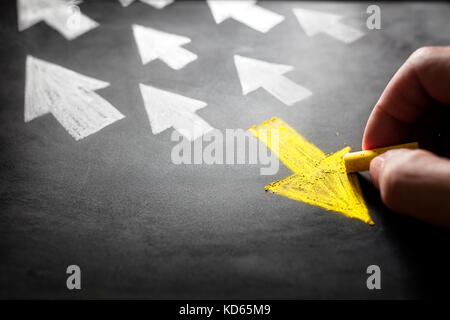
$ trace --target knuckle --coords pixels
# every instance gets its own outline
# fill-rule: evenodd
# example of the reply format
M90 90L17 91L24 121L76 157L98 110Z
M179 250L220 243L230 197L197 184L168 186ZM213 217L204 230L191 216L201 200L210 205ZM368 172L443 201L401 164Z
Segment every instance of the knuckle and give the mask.
M401 159L397 159L396 161L390 161L386 164L381 177L380 182L381 197L383 202L389 207L393 209L396 207L396 202L405 182L407 181L411 173L407 164L409 161L406 156Z
M393 166L391 165L384 168L382 176L380 180L380 188L382 201L390 208L395 207L395 201L397 197L397 193L402 180L401 175L401 166Z
M410 183L416 180L420 175L422 164L428 159L429 153L426 151L417 149L419 150L410 150L403 152L401 157L397 157L386 163L380 178L380 188L382 201L391 209L396 210L399 204L398 203Z
M414 51L408 59L408 61L413 67L418 68L419 68L429 61L431 57L435 56L437 53L439 49L439 47L428 46L424 46L419 48Z
M424 150L419 149L415 150L410 150L408 153L408 155L405 160L406 161L411 164L415 164L415 163L419 162L425 158L426 158L429 156L429 152L428 152Z
M428 46L424 46L415 50L411 56L413 58L422 58L427 57L434 54L438 51L439 48L438 47Z

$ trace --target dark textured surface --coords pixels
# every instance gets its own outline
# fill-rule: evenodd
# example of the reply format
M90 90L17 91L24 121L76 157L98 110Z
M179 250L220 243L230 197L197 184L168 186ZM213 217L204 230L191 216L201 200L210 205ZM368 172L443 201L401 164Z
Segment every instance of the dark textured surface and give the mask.
M364 126L371 109L390 77L414 49L422 45L450 44L450 5L443 3L382 4L382 31L370 31L364 28L367 4L312 3L303 6L344 14L347 23L365 30L367 36L348 46L322 34L309 39L300 28L291 10L295 3L264 2L259 4L284 15L286 20L264 35L231 19L216 26L205 3L180 2L159 11L138 2L124 9L115 1L88 1L81 5L82 11L100 23L100 27L72 41L67 41L55 31L41 23L21 33L16 32L16 12L14 1L2 2L0 9L0 58L0 297L5 298L133 298L412 298L438 296L450 285L447 258L450 235L443 231L392 213L385 208L365 175L361 175L361 184L375 227L283 197L264 193L264 185L290 174L284 166L276 176L260 176L258 165L215 165L177 166L170 163L172 128L154 137L151 132L138 89L138 83L151 84L207 102L209 107L196 112L215 128L245 128L275 116L282 118L327 153L340 149L346 143L359 150ZM86 75L110 82L111 86L98 92L124 114L125 118L76 143L50 114L27 123L23 121L25 59L27 54L56 63ZM243 97L232 58L235 53L296 67L286 76L313 91L313 97L287 108L262 89ZM192 43L184 47L199 55L199 59L178 72L157 61L142 67L131 31L132 22L191 37ZM67 291L65 269L70 263L82 268L82 291ZM382 269L382 291L367 291L365 268L377 263Z

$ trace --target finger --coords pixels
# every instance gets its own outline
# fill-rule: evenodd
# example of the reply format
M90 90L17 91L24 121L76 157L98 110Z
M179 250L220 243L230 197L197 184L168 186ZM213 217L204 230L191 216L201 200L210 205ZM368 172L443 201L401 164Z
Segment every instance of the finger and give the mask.
M416 217L434 224L443 225L450 228L450 160L439 157L427 151L421 150L398 149L396 150L391 150L377 157L370 163L370 170L371 178L380 190L382 201L391 209L397 212Z
M373 159L370 163L370 177L372 182L377 189L379 189L379 180L378 178L380 174L380 171L384 168L385 158L381 155Z
M381 96L371 114L367 123L363 139L363 149L370 149L407 142L412 138L413 129L421 117L437 104L450 104L450 47L430 47L419 49L411 55L401 68L397 72L390 81Z

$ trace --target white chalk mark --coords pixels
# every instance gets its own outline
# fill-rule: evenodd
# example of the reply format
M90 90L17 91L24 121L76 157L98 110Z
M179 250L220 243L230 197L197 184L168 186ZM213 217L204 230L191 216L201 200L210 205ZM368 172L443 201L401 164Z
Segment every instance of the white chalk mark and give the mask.
M295 8L293 11L305 33L310 37L320 33L324 33L338 40L348 44L355 41L365 35L362 31L346 25L340 22L343 16L311 10L308 10L299 8Z
M135 0L119 0L119 1L123 7L126 7L133 3Z
M57 65L27 55L26 66L25 104L24 121L28 122L40 116L51 113L75 140L79 140L98 131L108 125L125 117L108 102L93 91L109 86L109 83L88 77Z
M306 98L312 94L312 92L288 79L282 75L294 69L292 66L271 63L251 58L235 55L234 60L241 84L243 94L245 95L261 87L263 88L285 104L290 106L297 102Z
M189 38L168 33L145 27L138 25L133 25L133 32L138 48L142 63L145 64L156 59L159 59L163 61L170 67L176 70L181 69L189 63L197 59L197 55L181 47L181 46L191 42Z
M162 9L168 5L174 2L174 0L140 0L140 1L153 7L157 9ZM136 1L134 0L119 0L123 7L126 7Z
M278 14L256 5L257 0L207 0L208 5L212 13L214 20L218 24L229 18L236 20L260 32L265 33L284 20L284 16Z
M81 35L97 27L99 24L95 21L80 12L78 6L74 5L73 2L62 0L18 0L17 4L18 16L18 27L19 31L23 31L28 28L41 21L45 21L50 26L59 32L68 40L72 40Z
M157 9L161 9L174 2L174 0L139 0L142 2L152 6Z
M214 129L209 124L194 112L208 105L205 102L197 100L150 86L142 84L140 84L140 89L153 134L157 134L171 127L172 127L182 135L192 141Z

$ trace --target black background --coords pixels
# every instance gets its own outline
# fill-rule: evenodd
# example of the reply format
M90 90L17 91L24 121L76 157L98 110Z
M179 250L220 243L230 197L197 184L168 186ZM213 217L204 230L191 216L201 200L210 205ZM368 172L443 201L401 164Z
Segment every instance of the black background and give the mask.
M359 178L375 227L323 209L264 192L264 186L291 173L284 166L275 176L260 176L258 165L173 165L170 160L172 128L156 136L151 132L138 87L139 83L149 84L207 102L208 106L196 113L217 129L246 128L275 116L282 118L326 153L334 152L347 144L358 150L366 120L379 95L394 72L417 47L450 43L450 6L445 3L382 3L382 30L370 31L365 28L367 3L308 3L301 6L345 15L344 22L365 31L366 35L354 43L346 45L326 35L306 36L292 12L295 2L264 1L258 4L285 16L285 20L265 35L231 19L216 25L206 3L180 1L159 11L138 1L125 9L116 1L85 1L81 6L82 12L100 23L99 27L72 41L66 41L59 33L42 23L18 33L14 0L0 3L0 59L0 298L391 298L415 298L447 295L449 265L447 261L449 237L447 232L395 214L384 207L365 173ZM50 114L24 124L25 59L28 54L110 83L109 87L97 92L124 114L125 118L80 141L76 142ZM234 53L296 67L286 77L312 90L313 96L288 108L262 88L243 97L233 61ZM177 72L158 60L142 66L131 31L134 23L189 37L193 41L184 47L200 57ZM77 264L82 268L82 291L66 290L66 266ZM382 273L382 291L369 291L366 287L366 267L372 264L380 265Z

